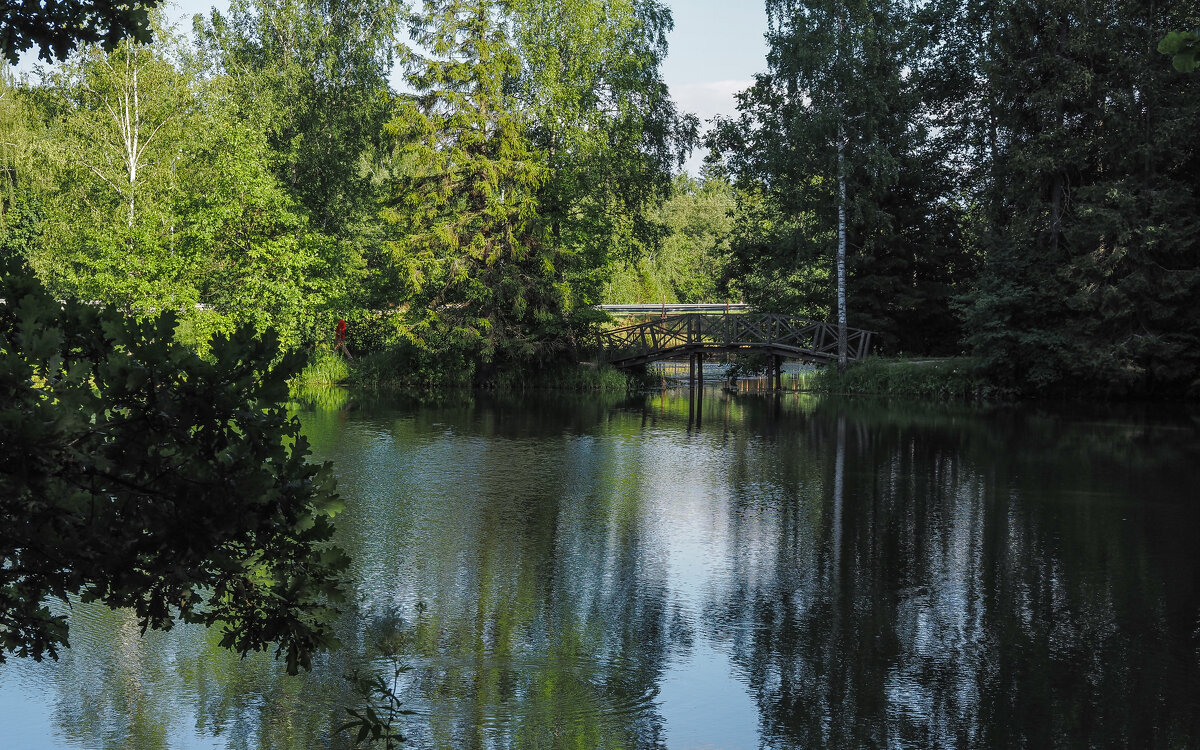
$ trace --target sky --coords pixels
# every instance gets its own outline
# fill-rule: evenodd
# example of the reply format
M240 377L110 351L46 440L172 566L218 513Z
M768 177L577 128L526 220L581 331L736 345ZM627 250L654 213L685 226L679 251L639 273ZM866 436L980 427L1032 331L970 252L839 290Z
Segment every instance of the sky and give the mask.
M696 114L703 123L718 115L733 116L736 112L735 93L749 87L755 74L765 70L766 46L764 36L766 29L765 9L761 1L741 2L737 0L664 0L672 9L675 25L669 37L669 53L661 72L680 111ZM228 8L227 0L167 0L170 15L177 20L182 31L190 29L190 17L196 13L205 13L211 7ZM698 174L703 155L700 149L684 166L688 172ZM29 71L32 67L32 55L26 55L17 70Z
M716 115L732 116L736 114L735 94L751 85L755 74L766 70L766 17L763 3L732 0L674 0L668 2L673 12L675 27L669 38L669 54L661 70L679 110L696 114L703 124ZM684 166L693 175L698 174L704 153L701 148Z

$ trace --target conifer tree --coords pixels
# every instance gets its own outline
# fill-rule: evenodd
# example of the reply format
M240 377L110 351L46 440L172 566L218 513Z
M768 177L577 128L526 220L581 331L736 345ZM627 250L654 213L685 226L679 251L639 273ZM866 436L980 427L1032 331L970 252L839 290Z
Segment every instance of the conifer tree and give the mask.
M1145 395L1181 394L1200 386L1200 265L1197 260L1200 214L1197 209L1200 102L1195 78L1172 69L1171 61L1155 53L1163 29L1196 25L1198 13L1190 3L1166 1L1150 6L1122 3L1092 7L1073 0L1046 0L999 9L991 32L994 57L982 71L1000 106L995 109L996 148L990 160L978 231L987 260L980 283L965 307L969 341L996 382L1017 392L1050 393L1101 391Z
M555 252L539 233L537 194L547 174L542 155L532 147L510 92L521 66L503 17L492 0L426 0L423 11L411 19L415 48L403 52L408 83L417 93L402 103L386 130L394 140L400 173L393 184L385 213L400 237L392 243L392 273L407 307L402 333L421 346L441 346L477 352L483 363L550 359L564 324L565 290L557 278Z

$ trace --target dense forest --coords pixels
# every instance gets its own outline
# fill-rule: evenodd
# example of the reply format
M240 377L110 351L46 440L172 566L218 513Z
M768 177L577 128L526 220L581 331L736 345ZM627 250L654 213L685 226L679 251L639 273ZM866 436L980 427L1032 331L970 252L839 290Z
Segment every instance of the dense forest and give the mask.
M28 265L56 298L95 301L135 317L177 314L176 339L204 354L212 337L244 325L276 331L285 347L312 352L331 345L337 320L348 320L350 350L361 360L379 355L410 384L487 383L506 370L532 371L578 359L601 315L590 308L599 302L744 300L761 309L832 320L837 314L838 258L844 258L848 322L877 331L880 354L973 355L982 375L1001 393L1178 397L1200 391L1200 77L1157 50L1168 32L1200 26L1200 12L1189 2L767 0L769 55L754 85L739 95L738 117L702 125L676 108L660 74L672 14L661 0L428 0L412 8L403 1L235 0L228 11L198 16L186 34L153 15L150 41L86 45L32 77L0 80L0 255ZM701 176L680 175L683 157L700 145L709 151ZM1174 36L1178 53L1194 50L1186 34Z
M845 236L848 306L853 324L880 331L885 352L973 353L987 379L1004 393L1032 395L1095 393L1138 397L1196 395L1200 386L1200 79L1157 51L1167 32L1200 26L1200 9L1191 2L1085 2L1081 0L877 2L869 0L767 0L769 53L766 72L740 97L740 118L718 125L710 139L735 179L738 201L726 275L753 304L827 316L833 296L833 257L840 229ZM1168 50L1195 54L1178 36Z

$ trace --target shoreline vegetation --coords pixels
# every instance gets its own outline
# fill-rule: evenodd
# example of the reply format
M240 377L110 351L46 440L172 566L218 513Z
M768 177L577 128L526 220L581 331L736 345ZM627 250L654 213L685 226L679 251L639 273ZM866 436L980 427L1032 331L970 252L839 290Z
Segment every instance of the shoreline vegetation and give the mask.
M819 369L807 378L805 390L839 395L878 395L907 397L931 401L968 402L1016 401L1015 394L1003 394L981 376L978 361L968 357L934 358L890 358L872 357L848 367L844 373L839 373L833 366Z
M395 351L371 353L349 360L327 348L319 348L311 354L307 363L291 382L293 393L343 385L361 391L387 393L408 392L426 394L438 391L476 388L501 392L517 392L525 390L563 390L577 392L618 392L639 388L646 379L637 373L628 373L607 365L584 362L552 365L535 371L512 369L492 371L488 380L473 379L469 373L475 369L467 366L464 372L447 372L444 368L432 373L407 366L401 354Z
M244 327L278 336L282 350L308 354L341 342L359 357L346 372L313 370L301 380L416 392L449 387L611 389L629 385L619 372L577 370L578 345L606 321L597 304L739 301L754 309L831 322L842 308L855 326L874 331L879 353L973 360L885 360L813 380L820 390L996 401L1032 398L1195 399L1200 393L1200 272L1196 265L1200 78L1191 69L1191 32L1161 36L1163 28L1193 28L1195 5L1172 0L1151 13L1133 3L1100 18L1038 0L1037 8L982 15L971 5L835 6L767 0L768 14L800 15L773 37L763 76L739 95L738 117L708 124L677 108L660 74L673 19L662 0L622 4L470 1L449 13L441 1L290 5L250 1L194 18L189 33L155 11L135 39L88 45L29 77L0 70L0 257L26 264L54 298L106 305L141 320L169 311L178 317L177 339L205 357L210 341ZM679 173L696 150L707 152L699 175ZM134 126L153 136L132 148L126 136ZM1037 25L1045 18L1066 19L1049 34ZM1017 105L996 110L979 92ZM377 19L361 30L344 18Z
M303 394L304 400L335 404L345 401L326 393L327 389L347 388L361 392L431 394L452 390L475 389L505 393L539 390L610 393L643 390L662 378L639 371L626 372L602 363L564 363L537 371L498 370L486 381L474 381L456 374L437 381L431 373L411 371L396 352L378 352L349 360L327 348L319 348L311 354L307 363L291 382L292 395ZM831 366L792 375L787 390L836 395L898 396L930 401L978 403L1019 400L1014 395L1000 392L980 375L978 361L968 357L932 358L892 358L874 357L852 365L842 374ZM743 371L739 377L753 379L754 373Z

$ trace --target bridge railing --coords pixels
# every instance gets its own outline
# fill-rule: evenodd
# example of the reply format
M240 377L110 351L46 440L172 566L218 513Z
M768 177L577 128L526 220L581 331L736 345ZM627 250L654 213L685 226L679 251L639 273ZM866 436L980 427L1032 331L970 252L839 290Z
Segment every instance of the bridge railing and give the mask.
M599 334L599 341L606 360L610 362L648 361L706 349L739 350L769 350L777 354L817 360L836 360L838 354L837 325L788 316L766 313L715 315L690 313L663 317L642 323L609 330ZM850 360L862 359L869 352L871 332L861 329L849 329L847 333L847 353Z

